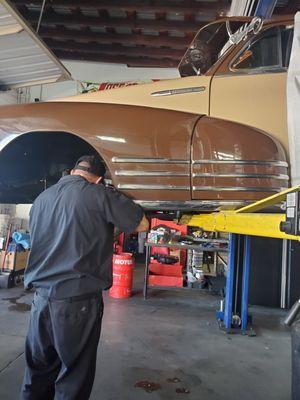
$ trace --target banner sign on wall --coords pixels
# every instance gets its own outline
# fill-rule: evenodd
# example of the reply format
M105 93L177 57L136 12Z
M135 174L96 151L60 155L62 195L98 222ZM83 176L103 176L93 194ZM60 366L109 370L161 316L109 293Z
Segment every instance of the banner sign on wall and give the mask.
M155 82L160 80L158 79L150 79L148 80L129 81L125 82L107 82L97 83L85 82L81 82L83 88L82 93L92 92L112 89L125 87L129 86L142 84Z

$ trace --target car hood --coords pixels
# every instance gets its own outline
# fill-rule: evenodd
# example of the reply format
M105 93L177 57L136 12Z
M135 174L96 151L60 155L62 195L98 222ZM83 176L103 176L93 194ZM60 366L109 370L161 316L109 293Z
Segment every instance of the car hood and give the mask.
M155 82L147 84L137 85L97 92L82 94L64 98L57 99L54 101L73 102L105 103L110 104L132 105L174 110L200 114L208 114L210 76L194 76L192 77L180 78Z

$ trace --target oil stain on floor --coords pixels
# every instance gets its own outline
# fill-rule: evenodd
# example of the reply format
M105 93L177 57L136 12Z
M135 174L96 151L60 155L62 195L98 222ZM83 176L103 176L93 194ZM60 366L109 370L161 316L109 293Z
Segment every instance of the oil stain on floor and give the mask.
M17 301L25 295L26 294L22 294L16 297L6 298L2 298L2 300L10 302L13 305L9 306L9 311L13 311L22 312L22 313L30 311L31 307L31 305L23 302L19 302Z

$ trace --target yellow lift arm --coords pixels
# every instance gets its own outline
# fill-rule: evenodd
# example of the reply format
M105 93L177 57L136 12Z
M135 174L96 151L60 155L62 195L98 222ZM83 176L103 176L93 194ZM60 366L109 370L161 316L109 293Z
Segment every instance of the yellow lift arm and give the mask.
M191 216L184 216L184 223L190 226L199 227L206 231L235 233L238 234L276 238L283 239L300 240L300 236L285 233L280 230L280 224L282 221L286 221L286 214L282 212L280 213L269 213L257 212L275 205L285 200L287 195L290 193L300 191L300 186L295 186L276 194L234 211L220 211L209 214L200 214Z

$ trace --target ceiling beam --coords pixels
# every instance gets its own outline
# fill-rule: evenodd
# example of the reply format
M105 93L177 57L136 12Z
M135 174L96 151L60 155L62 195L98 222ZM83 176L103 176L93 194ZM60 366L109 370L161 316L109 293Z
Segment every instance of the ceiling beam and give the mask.
M185 49L190 44L191 40L189 37L177 37L148 35L136 34L98 33L90 31L83 31L55 28L47 27L49 28L40 28L39 35L45 40L49 38L61 40L67 40L74 39L79 42L86 43L93 42L107 44L115 44L119 43L121 44L144 45L150 45L153 47L163 47L161 46L171 47L175 49Z
M226 0L206 1L185 0L181 2L175 1L147 0L85 0L84 2L81 0L52 0L50 4L53 6L67 7L71 9L77 9L81 7L86 9L90 8L114 10L135 11L169 12L182 13L197 13L212 14L216 15L228 11L230 7L230 1ZM12 0L17 6L36 5L41 6L41 0Z
M74 51L58 50L54 52L58 58L63 59L76 60L87 61L102 62L109 63L126 64L132 67L148 67L171 68L176 68L179 64L174 60L159 58L161 59L156 59L137 57L139 58L123 56L103 55L91 53L85 53Z
M142 28L140 29L165 30L171 30L183 32L197 32L204 24L203 22L185 21L161 20L155 20L141 19L131 20L126 18L106 17L99 16L99 17L94 16L74 15L64 15L53 12L46 12L41 21L41 27L49 24L75 26L85 27L90 26L112 28L121 27L127 27L131 29ZM39 18L39 12L27 12L22 14L25 19L31 23L36 24Z
M84 53L90 53L110 55L118 56L118 55L134 57L166 58L174 59L175 61L179 62L184 53L184 50L177 50L169 48L165 49L161 48L143 47L128 47L117 45L102 45L90 43L88 45L80 43L74 41L70 41L62 42L49 39L45 41L49 47L54 51L59 50L76 51Z

